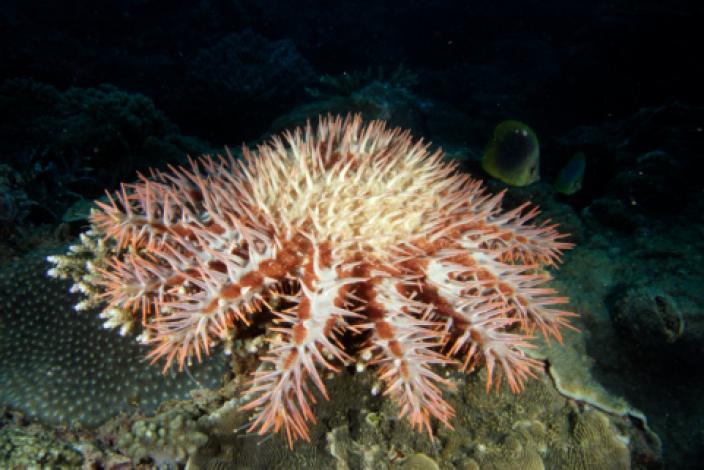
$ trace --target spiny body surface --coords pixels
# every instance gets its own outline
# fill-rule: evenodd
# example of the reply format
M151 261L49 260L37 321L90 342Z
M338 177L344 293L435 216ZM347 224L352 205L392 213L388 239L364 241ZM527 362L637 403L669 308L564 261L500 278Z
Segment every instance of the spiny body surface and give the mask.
M309 437L308 423L316 421L312 407L315 389L328 398L322 374L356 362L376 367L389 395L414 427L432 432L431 416L449 425L455 411L444 398L442 388L452 386L436 367L453 364L467 371L484 364L488 373L487 390L504 376L514 392L542 365L524 354L535 331L556 339L572 314L556 307L568 301L543 285L550 277L540 268L557 264L562 251L570 247L552 225L530 223L539 212L527 204L505 213L500 210L501 195L488 195L478 182L442 161L442 152L430 153L428 145L412 139L409 132L350 116L322 118L318 124L286 133L251 151L245 148L242 159L204 157L185 168L171 168L124 186L92 215L92 228L86 238L98 239L106 259L90 263L77 288L89 295L84 305L104 301L106 325L129 330L136 322L143 325L142 341L152 347L149 358L182 367L194 356L200 360L217 342L226 341L243 325L265 321L268 349L245 394L247 410L255 410L250 430L263 433L285 429L289 441ZM57 256L53 272L60 274L67 261Z

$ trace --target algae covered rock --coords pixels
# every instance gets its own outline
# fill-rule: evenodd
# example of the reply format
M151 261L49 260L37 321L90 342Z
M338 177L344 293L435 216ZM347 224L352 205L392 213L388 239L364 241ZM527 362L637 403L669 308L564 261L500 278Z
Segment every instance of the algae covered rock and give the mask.
M624 343L642 354L650 351L662 354L661 348L677 341L683 334L685 327L684 318L675 300L665 293L653 288L634 286L626 291L614 304L611 309L612 320L623 336Z

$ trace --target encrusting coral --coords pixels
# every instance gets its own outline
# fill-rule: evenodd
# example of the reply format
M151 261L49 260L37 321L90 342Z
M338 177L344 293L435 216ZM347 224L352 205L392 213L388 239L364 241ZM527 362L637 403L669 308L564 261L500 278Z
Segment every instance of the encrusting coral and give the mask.
M136 462L146 457L152 458L158 468L177 468L176 462L184 462L189 455L194 454L198 448L204 445L208 441L208 436L198 431L194 417L185 410L172 409L158 414L154 417L140 420L133 423L129 431L124 433L118 442L117 446L122 449Z
M450 364L469 371L482 364L487 367L487 391L504 376L514 392L543 365L524 353L535 331L561 340L560 330L574 314L556 307L568 301L543 284L551 278L542 268L556 265L563 250L571 247L549 222L531 223L539 211L526 204L504 213L500 207L502 196L485 193L480 182L460 173L421 141L414 141L408 131L387 129L383 121L363 123L360 116L321 118L319 124L283 134L253 151L243 149L243 159L203 157L186 167L154 172L126 185L91 215L92 226L82 240L97 253L88 263L80 245L67 255L52 257L54 275L73 278L87 298L79 307L103 303L106 326L128 331L141 323L140 341L152 348L148 356L153 362L163 358L165 371L176 362L181 369L195 356L199 361L219 342L227 343L245 326L255 324L266 330L267 348L245 394L243 410L255 410L250 429L260 434L285 429L290 445L297 438L309 439L308 422L314 422L315 389L328 399L322 372L339 370L342 365L375 366L390 396L414 427L432 433L431 416L449 426L455 410L444 400L442 388L453 385L435 369Z
M143 348L132 339L101 328L101 322L95 310L75 312L72 306L81 298L68 292L70 283L45 277L46 262L43 256L30 254L0 264L0 407L6 406L22 412L30 419L51 425L93 428L121 413L143 412L152 414L163 401L186 399L192 389L203 387L216 387L221 383L227 360L223 356L211 358L208 362L191 368L188 374L163 374L143 360ZM0 468L7 468L4 463L0 456Z

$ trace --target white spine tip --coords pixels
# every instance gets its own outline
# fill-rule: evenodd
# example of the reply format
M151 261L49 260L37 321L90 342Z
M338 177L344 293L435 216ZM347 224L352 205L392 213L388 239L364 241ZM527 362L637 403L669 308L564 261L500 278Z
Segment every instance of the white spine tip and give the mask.
M138 343L143 344L148 344L150 341L150 337L149 333L146 330L142 332L142 333L138 335L136 339Z

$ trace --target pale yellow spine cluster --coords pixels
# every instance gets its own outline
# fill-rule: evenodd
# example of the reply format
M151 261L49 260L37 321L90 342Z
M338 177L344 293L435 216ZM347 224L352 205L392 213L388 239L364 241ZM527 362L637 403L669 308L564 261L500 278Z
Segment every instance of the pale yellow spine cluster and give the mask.
M248 204L258 208L275 226L288 229L306 227L320 240L357 240L356 248L379 252L400 242L430 232L441 223L440 217L449 213L448 205L456 202L446 197L469 180L468 176L455 173L455 166L442 161L442 151L430 152L429 145L412 139L407 131L385 129L385 123L378 121L364 126L360 116L323 120L316 130L309 124L304 130L298 129L259 147L255 153L243 148L246 163L241 171L246 183Z
M92 229L80 234L78 243L70 245L66 254L47 256L46 260L54 266L46 272L52 278L73 280L70 292L83 294L83 299L74 305L74 310L79 311L104 308L105 304L101 290L95 281L100 275L100 270L107 268L107 260L117 252L114 244L107 241L103 235ZM130 312L123 309L113 307L101 310L100 318L105 320L104 327L110 329L119 329L120 334L124 336L134 330L134 315Z

